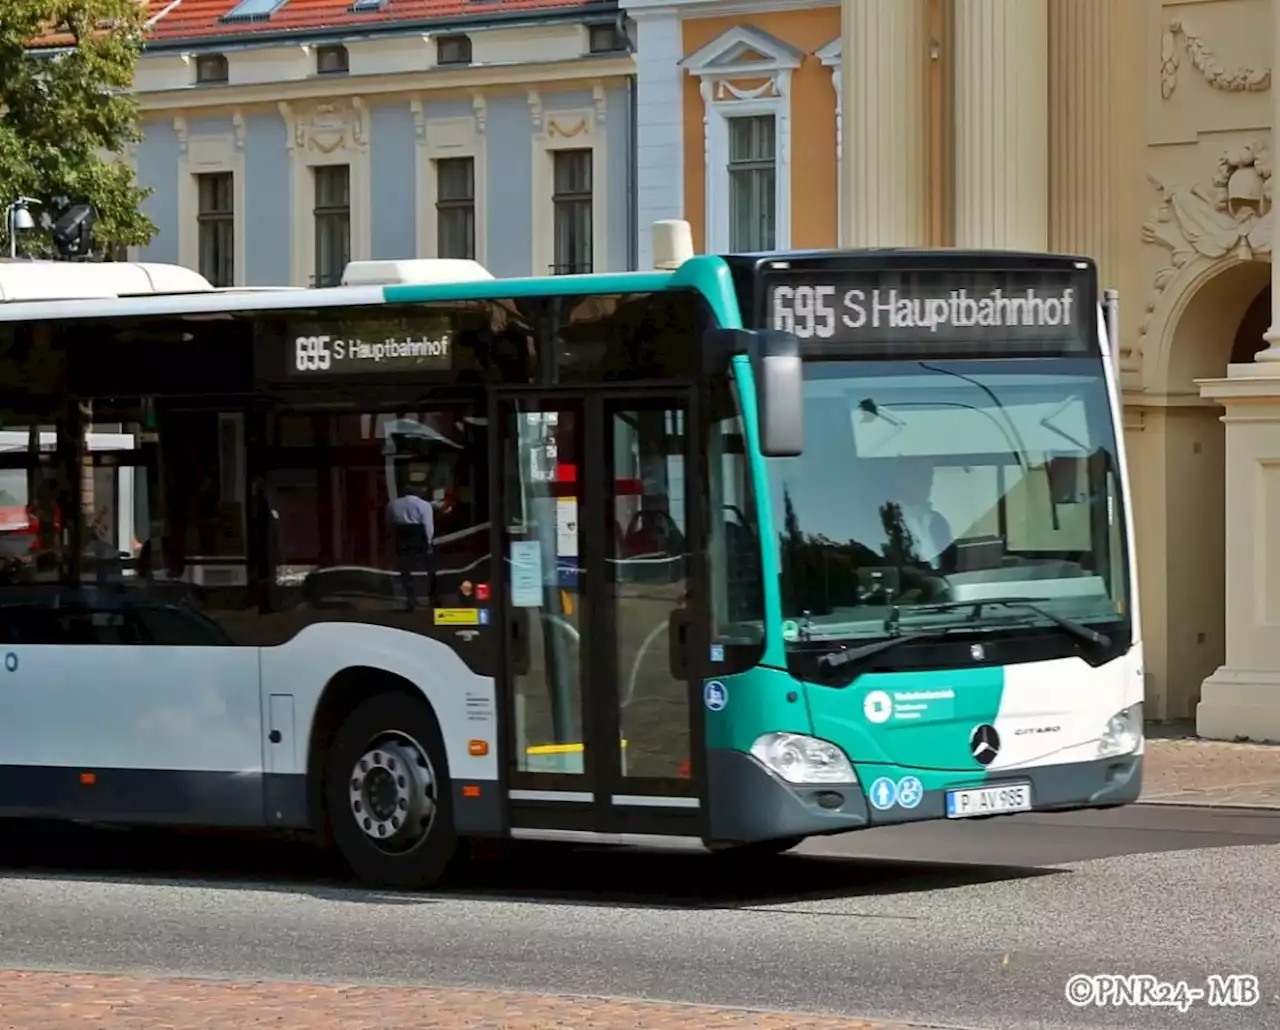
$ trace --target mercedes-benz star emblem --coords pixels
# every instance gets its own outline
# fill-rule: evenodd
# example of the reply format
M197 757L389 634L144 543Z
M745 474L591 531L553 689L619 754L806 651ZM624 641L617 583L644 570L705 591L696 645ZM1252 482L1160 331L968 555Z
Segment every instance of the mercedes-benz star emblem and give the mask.
M995 760L999 752L1000 746L1000 738L994 726L986 724L976 727L972 734L969 742L971 753L976 761L983 765L988 765Z

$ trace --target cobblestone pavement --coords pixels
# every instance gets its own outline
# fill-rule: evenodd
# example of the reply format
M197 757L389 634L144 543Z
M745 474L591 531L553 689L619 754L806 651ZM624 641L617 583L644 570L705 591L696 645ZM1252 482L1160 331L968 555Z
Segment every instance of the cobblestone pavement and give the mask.
M34 972L0 971L0 1030L226 1030L269 1026L275 1030L614 1030L860 1030L912 1030L904 1025L805 1015L599 999L418 988L321 986L308 984L230 982Z
M1195 737L1193 733L1151 727L1147 742L1142 801L1148 803L1242 807L1280 808L1280 746L1205 740Z

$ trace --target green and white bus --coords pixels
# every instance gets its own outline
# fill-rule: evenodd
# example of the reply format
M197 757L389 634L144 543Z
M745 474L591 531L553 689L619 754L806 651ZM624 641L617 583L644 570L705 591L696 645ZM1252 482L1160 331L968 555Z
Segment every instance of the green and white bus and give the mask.
M118 824L271 828L316 833L368 883L410 889L436 884L472 839L521 837L625 844L679 838L738 853L783 851L807 837L912 821L1114 806L1137 800L1144 742L1142 653L1114 345L1093 263L1074 256L957 251L851 251L686 256L657 271L497 280L471 261L354 262L338 288L217 290L164 266L45 266L40 297L2 294L11 265L0 264L0 473L27 506L0 571L0 816Z

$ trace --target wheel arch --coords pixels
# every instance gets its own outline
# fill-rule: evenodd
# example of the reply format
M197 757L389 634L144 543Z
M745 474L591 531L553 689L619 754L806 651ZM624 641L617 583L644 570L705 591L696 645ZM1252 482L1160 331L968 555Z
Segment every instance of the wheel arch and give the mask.
M306 753L306 784L313 825L326 840L331 832L324 800L326 758L340 727L355 708L366 699L382 693L398 693L422 701L443 734L439 716L425 691L419 686L398 673L382 668L365 665L353 665L342 669L332 676L320 693L311 722Z
M409 631L374 624L329 622L309 625L287 643L261 652L261 678L265 692L289 693L297 699L299 751L305 741L305 754L296 755L295 772L306 776L308 795L313 802L321 785L325 748L332 740L338 724L363 700L380 692L400 692L421 700L431 713L440 732L450 778L478 782L498 780L496 681L471 669L447 642ZM488 747L472 749L468 742L472 737L487 741Z

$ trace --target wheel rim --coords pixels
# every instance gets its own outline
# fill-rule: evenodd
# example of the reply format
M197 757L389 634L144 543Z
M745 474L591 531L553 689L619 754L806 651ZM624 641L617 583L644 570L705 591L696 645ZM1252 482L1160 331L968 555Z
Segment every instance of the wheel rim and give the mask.
M371 739L354 765L349 780L349 803L353 819L364 835L381 850L391 854L401 854L414 849L430 834L438 809L437 783L433 768L425 750L416 740L404 733L388 732Z

